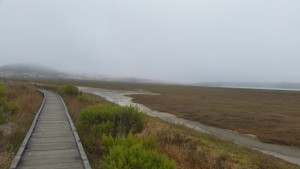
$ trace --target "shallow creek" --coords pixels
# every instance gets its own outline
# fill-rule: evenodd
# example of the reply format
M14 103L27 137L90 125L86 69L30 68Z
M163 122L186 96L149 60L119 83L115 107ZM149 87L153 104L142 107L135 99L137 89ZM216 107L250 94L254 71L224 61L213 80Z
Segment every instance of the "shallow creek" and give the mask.
M280 158L292 163L296 164L300 166L300 148L289 146L280 145L264 143L255 138L256 137L250 134L248 135L241 134L237 132L225 129L223 129L211 126L204 125L198 122L196 122L179 118L174 115L168 113L156 111L149 108L141 104L133 103L132 98L127 95L140 94L145 94L154 95L156 94L151 92L145 91L136 91L114 90L97 88L83 87L78 87L82 92L95 94L100 96L110 101L123 106L130 105L137 106L140 110L144 112L150 116L159 118L168 122L183 125L201 132L204 132L222 139L227 140L246 147L257 150L264 153Z

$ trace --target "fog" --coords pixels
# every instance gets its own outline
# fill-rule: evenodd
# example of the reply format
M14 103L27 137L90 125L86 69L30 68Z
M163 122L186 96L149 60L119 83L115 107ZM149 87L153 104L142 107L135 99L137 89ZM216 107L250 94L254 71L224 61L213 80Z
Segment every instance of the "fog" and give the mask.
M133 77L185 83L210 82L216 81L253 82L300 82L300 0L83 0L0 0L0 65L15 63L30 63L39 64L65 72L98 74L116 77Z

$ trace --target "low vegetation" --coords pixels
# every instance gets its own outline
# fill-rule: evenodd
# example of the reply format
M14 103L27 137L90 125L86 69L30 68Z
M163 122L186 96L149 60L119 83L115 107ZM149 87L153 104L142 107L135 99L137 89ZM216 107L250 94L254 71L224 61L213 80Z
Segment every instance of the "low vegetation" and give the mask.
M115 168L122 169L128 168L126 169L175 169L175 163L167 159L162 155L157 152L156 141L150 138L141 139L131 134L127 137L123 136L115 138L111 136L102 135L102 148L109 153L104 157L103 161L100 167L102 169L111 169Z
M142 166L141 168L145 168L139 161L143 161L143 164L152 165L147 159L151 159L158 162L159 166L164 166L164 168L173 167L174 163L166 159L175 160L176 167L181 169L200 168L255 168L259 169L296 168L298 167L283 161L256 151L241 147L233 143L216 139L216 138L179 125L170 124L157 119L146 116L145 119L146 121L144 130L135 134L118 134L118 136L113 136L113 125L89 125L92 124L98 124L93 121L104 121L106 120L96 118L97 116L91 114L91 119L87 121L85 113L97 112L97 108L114 109L114 104L113 104L93 95L81 94L86 98L84 103L76 96L67 96L64 98L71 114L77 125L77 129L80 135L83 144L93 168L139 168L138 166ZM89 129L84 129L83 123L90 122L86 127ZM110 132L104 131L101 129L108 127ZM152 159L152 153L153 149L156 155ZM151 150L146 154L145 150ZM137 161L133 160L137 158L141 158ZM137 154L144 154L137 157ZM113 106L108 108L108 104ZM161 156L161 154L167 157L167 158ZM136 147L130 145L137 145Z
M94 98L90 95L81 94L73 95L68 94L63 91L64 95L63 95L69 109L74 120L83 145L94 168L108 169L109 168L117 168L121 169L126 168L144 168L171 169L175 168L175 163L169 160L162 155L158 153L155 141L150 138L141 139L135 134L142 132L145 127L145 115L136 108L132 107L123 107L109 103L98 104L102 101ZM69 107L73 105L76 107Z
M65 85L63 86L62 86L58 88L58 92L59 94L65 96L63 95L73 96L77 96L81 93L80 92L76 86L72 85Z
M300 92L292 91L261 90L249 89L234 89L184 86L166 85L151 85L141 84L94 82L78 81L74 81L77 85L122 90L145 90L160 93L160 95L133 95L134 101L138 103L143 104L155 110L171 113L179 117L209 125L232 130L237 131L241 133L254 135L263 142L288 145L300 147ZM64 81L52 82L55 83L65 83Z
M7 98L7 93L4 85L0 85L0 125L5 123L7 118L8 118L13 115L19 110L19 107L16 103L8 101Z
M156 140L159 152L160 152L176 162L178 168L183 169L199 168L202 169L220 169L226 168L237 169L242 168L265 169L280 169L299 168L296 166L288 163L282 160L260 153L260 152L248 149L227 141L221 140L207 134L198 132L198 131L182 126L168 123L155 118L147 117L147 127L139 136L142 138L147 137L151 137Z
M78 127L88 134L102 136L103 134L112 136L115 138L119 136L123 136L127 137L129 133L135 134L141 132L144 128L144 114L137 110L137 108L131 107L123 107L116 105L103 104L99 104L88 107L81 111L80 116L78 123Z
M167 112L188 120L197 121L204 124L237 131L241 133L254 135L259 139L264 142L275 144L280 144L300 147L300 103L300 92L292 91L281 91L261 90L239 89L210 88L200 87L170 86L131 85L119 85L121 89L148 90L161 94L159 95L132 95L134 102L139 103L158 111ZM103 85L98 86L109 88L109 86ZM112 85L112 88L117 88L117 85Z
M40 105L42 102L43 97L33 86L26 84L15 82L6 82L0 86L0 169L4 169L8 168L24 138Z

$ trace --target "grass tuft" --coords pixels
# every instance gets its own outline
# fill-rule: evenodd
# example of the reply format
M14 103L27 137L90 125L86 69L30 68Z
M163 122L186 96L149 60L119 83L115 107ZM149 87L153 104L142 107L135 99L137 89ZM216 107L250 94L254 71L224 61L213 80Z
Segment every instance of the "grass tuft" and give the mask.
M76 96L80 94L80 92L76 86L72 85L65 85L58 88L58 93L63 96L65 95L72 96Z
M231 168L235 169L240 168L256 168L258 169L283 168L290 169L298 167L284 161L261 153L257 151L251 150L240 146L230 142L221 140L207 134L201 133L195 130L179 125L171 124L155 118L147 117L147 128L139 135L141 138L148 137L152 137L156 139L159 152L166 155L169 159L173 159L176 163L179 169L202 168Z
M102 165L101 163L100 169L107 169L116 168L121 169L125 168L132 169L136 168L151 169L175 169L176 167L175 163L169 160L162 155L158 154L156 150L156 144L154 139L148 138L143 140L131 135L127 137L123 137L114 138L110 136L105 136L105 134L102 138L103 144L106 149L108 149L109 153L103 160Z
M33 119L42 101L42 96L33 86L26 84L21 84L17 82L11 82L6 84L5 82L2 88L0 84L0 95L2 99L0 97L0 168L5 169L9 166L15 154L19 148L27 132L31 125Z

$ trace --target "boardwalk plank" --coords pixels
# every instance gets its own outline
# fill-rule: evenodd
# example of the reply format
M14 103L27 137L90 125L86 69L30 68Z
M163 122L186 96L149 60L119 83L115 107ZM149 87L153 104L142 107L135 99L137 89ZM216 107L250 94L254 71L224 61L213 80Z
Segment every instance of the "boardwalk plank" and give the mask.
M83 168L83 164L79 163L74 163L75 162L71 163L58 163L46 164L48 163L44 164L27 164L25 163L20 165L20 169L72 169L76 168L81 169Z
M40 166L42 164L51 165L60 164L60 165L62 164L77 163L78 166L81 166L79 162L78 164L78 160L79 160L81 159L76 159L60 158L52 158L54 159L50 159L34 160L28 160L24 163L22 163L23 166L28 165L32 166L36 166L38 165Z
M48 91L44 91L46 97L44 106L40 113L34 129L23 153L17 166L18 169L65 169L69 168L76 169L85 169L82 156L80 153L83 150L79 150L72 128L69 122L68 116L65 110L64 105L62 101L59 96Z
M33 151L42 151L57 150L61 150L76 149L76 145L68 143L49 143L47 144L42 144L28 145L29 148Z

